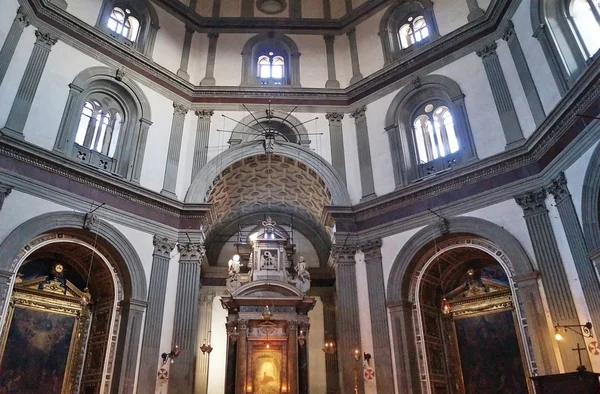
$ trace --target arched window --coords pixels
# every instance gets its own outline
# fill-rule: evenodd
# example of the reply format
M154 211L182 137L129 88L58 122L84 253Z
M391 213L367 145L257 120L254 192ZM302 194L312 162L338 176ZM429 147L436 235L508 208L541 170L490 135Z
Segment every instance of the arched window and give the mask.
M152 53L157 30L158 30L158 18L155 10L148 0L104 0L97 22L96 27L105 32L122 43L148 56Z
M569 6L569 15L572 20L574 29L577 36L580 40L587 57L592 57L600 48L600 25L599 21L600 15L599 11L600 7L600 3L596 0L571 0Z
M255 36L246 43L242 52L242 86L255 85L269 85L273 86L290 85L296 87L300 87L300 67L299 58L300 54L294 41L282 34L278 33L268 33Z
M417 49L423 45L440 36L439 35L433 12L433 3L429 0L421 0L415 1L405 2L389 9L381 20L379 34L381 38L386 63L399 59L407 52Z
M139 88L126 77L120 75L118 81L114 76L116 72L104 67L95 67L84 71L70 84L71 89L55 145L55 150L81 163L101 169L139 183L145 143L150 124L150 110L147 100Z
M451 169L476 158L475 147L471 133L464 102L464 96L456 83L447 77L436 75L429 75L416 80L409 86L402 89L394 99L386 116L386 129L390 142L395 180L398 187Z

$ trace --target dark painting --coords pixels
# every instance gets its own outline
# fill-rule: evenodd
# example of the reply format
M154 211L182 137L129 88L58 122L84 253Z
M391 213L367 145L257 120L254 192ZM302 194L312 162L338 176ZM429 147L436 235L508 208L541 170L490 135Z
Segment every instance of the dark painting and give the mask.
M0 366L0 394L40 394L60 394L66 369L72 335L76 317L42 311L16 307L13 316Z
M503 394L507 393L516 394L527 394L528 392L518 341L511 311L506 311L482 316L459 319L455 322L466 394Z

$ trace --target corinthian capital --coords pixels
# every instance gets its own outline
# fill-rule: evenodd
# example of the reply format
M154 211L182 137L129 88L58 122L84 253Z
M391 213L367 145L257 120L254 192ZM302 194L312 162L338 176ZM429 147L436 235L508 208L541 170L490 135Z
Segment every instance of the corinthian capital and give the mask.
M333 245L331 251L331 257L335 263L346 263L355 264L355 255L357 249L355 245Z
M567 181L564 173L562 172L554 179L553 179L547 189L549 193L553 196L557 204L561 202L565 199L570 196L570 193L567 186Z
M169 258L171 251L175 248L175 243L171 241L164 237L160 237L155 234L153 240L154 250L153 254L159 256Z
M210 109L200 109L202 110L197 110L196 109L195 114L199 119L199 120L206 121L210 120L214 113L214 110Z
M185 116L188 112L189 110L183 104L173 103L174 113L174 115Z
M487 59L498 56L497 55L496 53L497 45L494 41L494 43L487 45L483 48L480 50L476 52L478 56L482 58L485 61Z
M17 13L14 21L23 29L29 26L30 24L28 17L27 17L22 6L20 6L17 11Z
M177 247L180 254L180 261L200 261L205 254L205 250L203 244L193 244L190 243L186 244L178 244Z
M327 113L325 116L326 119L331 123L340 123L342 120L344 116L344 114L335 112L331 113Z
M359 108L350 114L350 116L356 120L356 121L360 119L365 117L366 113L366 106L362 106L364 107Z
M525 215L531 215L537 213L544 212L548 212L545 204L546 194L545 190L542 189L534 192L530 192L524 195L516 197L515 200L523 210Z
M39 31L41 30L36 30L35 34L36 36L36 45L39 45L45 48L49 49L54 45L55 45L57 41L58 40L49 34L51 33L46 33Z
M365 262L368 263L371 261L378 259L380 260L382 256L381 254L382 238L378 238L376 239L367 241L359 245L359 249L364 253L365 257Z

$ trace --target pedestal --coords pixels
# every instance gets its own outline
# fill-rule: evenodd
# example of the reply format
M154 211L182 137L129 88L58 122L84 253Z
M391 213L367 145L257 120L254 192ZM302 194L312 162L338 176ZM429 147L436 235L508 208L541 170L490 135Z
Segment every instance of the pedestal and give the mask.
M567 393L588 394L595 394L600 393L600 383L599 378L600 374L587 371L577 372L532 377L537 394L563 394Z

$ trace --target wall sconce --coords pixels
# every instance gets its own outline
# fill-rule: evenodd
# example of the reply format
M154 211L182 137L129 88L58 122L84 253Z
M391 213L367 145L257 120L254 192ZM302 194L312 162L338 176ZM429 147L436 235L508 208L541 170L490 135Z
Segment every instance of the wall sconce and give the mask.
M565 325L555 324L555 338L557 341L561 341L564 339L561 331L567 332L568 329L580 335L585 338L592 338L593 336L591 329L592 329L592 322L587 322L583 325ZM580 328L581 332L575 329L573 328Z
M361 357L361 353L359 349L354 349L353 354L354 359L357 361L359 361Z
M287 393L288 391L287 392L287 387L285 384L281 386L281 392L283 393Z
M247 385L246 390L247 393L252 393L252 385Z
M234 326L233 329L229 330L229 337L232 342L232 343L236 343L239 335L239 333L237 329L237 326Z
M328 342L325 342L322 349L326 354L331 354L329 355L335 354L336 350L335 347L335 343L332 341Z
M180 354L180 349L178 345L174 345L170 353L162 353L161 358L162 356L162 365L166 364L169 359L172 363L174 363L174 359Z
M268 305L266 305L262 312L262 315L263 319L269 321L273 316L273 315Z
M446 299L447 298L443 298L442 301L441 306L441 310L444 315L448 315L451 313L451 309L450 305Z
M301 328L298 337L298 341L301 347L304 346L304 345L306 341L306 335L305 333Z

